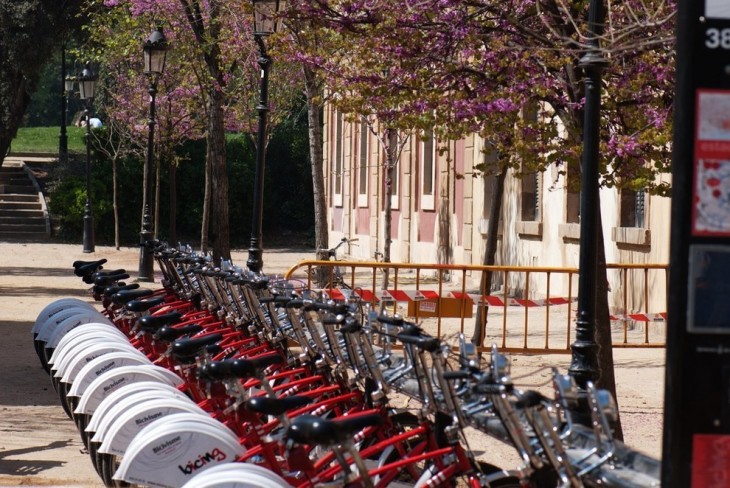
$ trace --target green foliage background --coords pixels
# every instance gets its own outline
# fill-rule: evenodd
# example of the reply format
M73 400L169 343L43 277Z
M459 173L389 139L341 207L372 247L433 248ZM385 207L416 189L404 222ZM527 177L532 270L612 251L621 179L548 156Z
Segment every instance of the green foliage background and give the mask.
M313 205L311 167L309 163L306 120L300 117L281 124L273 135L268 148L264 196L264 244L278 242L291 245L313 245ZM251 209L255 168L255 149L250 137L244 134L228 134L227 147L230 184L229 198L232 246L247 246L250 235ZM85 199L85 156L76 154L66 166L56 166L47 185L50 212L58 227L58 236L66 240L81 240ZM203 203L204 166L206 147L204 140L187 142L178 152L181 160L177 173L177 231L179 240L195 245L200 239L200 226ZM118 195L121 239L124 244L133 245L138 242L141 218L142 160L126 159L118 163ZM112 244L114 239L112 195L112 173L111 162L102 158L94 152L92 158L92 204L97 244ZM166 239L169 213L168 172L163 168L161 187L161 222L159 238Z

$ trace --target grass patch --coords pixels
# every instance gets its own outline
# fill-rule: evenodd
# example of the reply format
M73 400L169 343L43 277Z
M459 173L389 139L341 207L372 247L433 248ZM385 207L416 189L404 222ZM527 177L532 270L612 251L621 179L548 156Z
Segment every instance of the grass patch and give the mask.
M52 153L57 154L59 149L60 126L52 126L50 127L36 127L20 128L17 135L13 140L11 146L11 152L36 153ZM85 128L72 126L67 126L68 147L70 152L81 153L85 152Z

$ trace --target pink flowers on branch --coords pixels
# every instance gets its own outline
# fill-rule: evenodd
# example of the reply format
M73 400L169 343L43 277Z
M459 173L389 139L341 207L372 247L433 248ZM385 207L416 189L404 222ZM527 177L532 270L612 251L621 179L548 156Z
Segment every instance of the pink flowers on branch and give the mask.
M299 59L325 74L329 86L339 96L332 99L343 111L363 115L375 115L389 126L405 130L434 128L444 137L457 138L476 131L501 153L517 157L541 170L548 164L573 162L580 153L583 112L583 71L580 62L588 44L586 22L588 2L564 2L560 0L409 0L400 3L384 0L295 0L292 14L318 28L323 42L316 50L298 53ZM604 183L646 188L661 194L669 189L643 171L641 180L631 179L638 164L655 176L667 170L674 63L673 40L676 3L664 0L608 2L610 10L600 43L607 65L604 71L602 125ZM623 150L627 145L610 142L617 139L631 140L631 151Z

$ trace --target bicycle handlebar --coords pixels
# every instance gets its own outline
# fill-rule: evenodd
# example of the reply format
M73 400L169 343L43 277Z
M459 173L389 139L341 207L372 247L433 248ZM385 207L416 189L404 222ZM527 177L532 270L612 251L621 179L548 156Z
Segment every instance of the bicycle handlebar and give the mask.
M332 256L334 256L336 251L344 244L351 244L359 241L359 238L354 238L350 239L343 237L340 241L335 247L327 249L317 249L317 254L324 253L328 253Z

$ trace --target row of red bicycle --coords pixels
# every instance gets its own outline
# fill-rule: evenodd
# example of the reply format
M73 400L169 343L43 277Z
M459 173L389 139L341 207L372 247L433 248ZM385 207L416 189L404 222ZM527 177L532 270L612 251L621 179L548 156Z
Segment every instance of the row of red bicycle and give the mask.
M578 408L576 388L571 377L554 373L555 398L516 389L509 378L508 361L494 348L487 364L462 337L458 352L400 317L381 315L362 303L334 303L296 283L250 273L225 262L217 266L206 256L158 245L154 255L164 278L160 290L140 289L138 284L123 284L129 276L122 270L103 270L104 260L73 263L76 274L90 285L100 308L76 299L61 299L47 306L39 315L33 330L38 358L50 374L64 410L75 421L95 468L106 486L216 487L413 486L584 486L598 480L613 487L610 474L631 474L633 486L656 486L654 473L640 472L619 461L621 446L611 439L611 397L589 385L591 428L574 424L571 412ZM516 447L522 463L508 470L480 462L468 447L465 430L469 425ZM418 401L415 411L393 408L393 395L406 395Z

